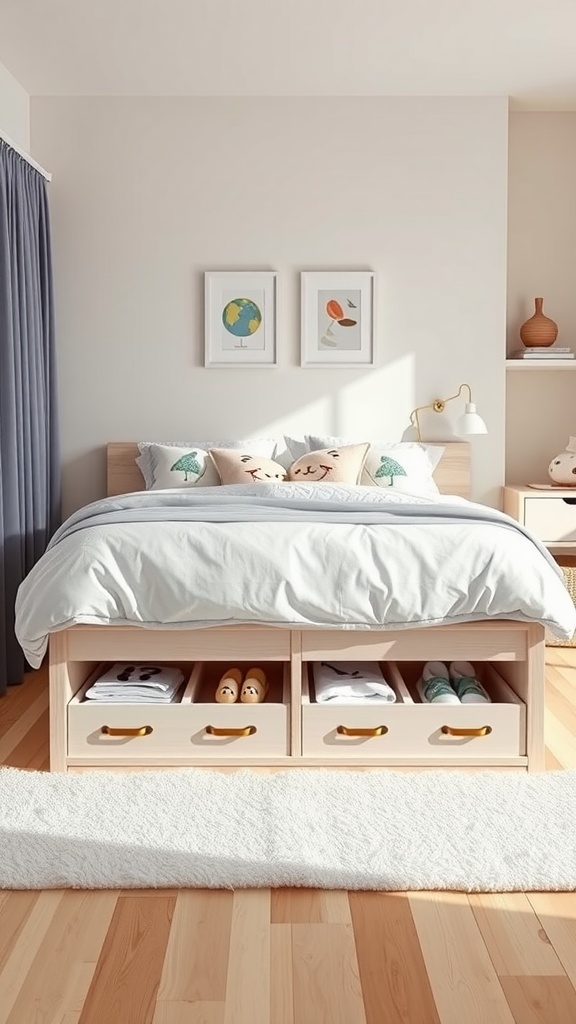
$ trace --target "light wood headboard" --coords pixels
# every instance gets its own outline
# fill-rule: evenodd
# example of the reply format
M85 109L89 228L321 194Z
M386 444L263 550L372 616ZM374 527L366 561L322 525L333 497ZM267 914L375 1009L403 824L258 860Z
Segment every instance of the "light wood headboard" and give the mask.
M144 481L139 468L135 462L138 452L137 444L133 442L112 442L107 445L107 495L112 496L144 489ZM447 494L453 494L468 498L470 493L470 446L464 442L437 442L444 445L445 450L434 474L434 478L440 491Z

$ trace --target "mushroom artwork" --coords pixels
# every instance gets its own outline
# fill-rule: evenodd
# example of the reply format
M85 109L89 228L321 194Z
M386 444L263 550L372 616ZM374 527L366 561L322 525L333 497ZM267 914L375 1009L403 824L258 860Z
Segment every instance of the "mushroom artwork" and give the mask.
M333 327L335 323L342 327L349 327L356 326L357 322L356 320L344 316L344 311L340 303L335 299L330 299L326 304L326 313L331 320L320 340L320 344L326 347L338 348L338 344ZM349 299L347 304L352 308L357 308Z

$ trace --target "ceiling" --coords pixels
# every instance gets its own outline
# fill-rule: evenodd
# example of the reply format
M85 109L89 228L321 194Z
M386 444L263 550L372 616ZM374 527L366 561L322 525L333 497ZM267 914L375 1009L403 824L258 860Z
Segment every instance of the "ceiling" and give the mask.
M576 0L0 0L0 60L31 95L509 95L515 107L531 109L576 109Z

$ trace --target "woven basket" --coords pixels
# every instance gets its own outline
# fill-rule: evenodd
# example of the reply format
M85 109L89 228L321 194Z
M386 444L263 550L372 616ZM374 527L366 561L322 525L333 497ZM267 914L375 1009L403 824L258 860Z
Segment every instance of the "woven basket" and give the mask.
M564 577L565 584L570 595L576 606L576 566L561 566ZM576 633L574 633L571 639L565 640L560 640L550 637L547 633L545 642L547 646L570 647L576 647Z

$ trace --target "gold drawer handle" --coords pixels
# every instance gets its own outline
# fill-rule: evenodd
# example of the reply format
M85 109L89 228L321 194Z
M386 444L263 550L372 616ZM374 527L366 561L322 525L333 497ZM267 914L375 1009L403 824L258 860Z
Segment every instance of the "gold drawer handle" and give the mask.
M384 725L382 725L371 728L352 728L341 725L336 728L338 735L342 735L356 737L377 737L385 734L390 730Z
M148 726L129 728L117 728L104 725L101 729L101 733L112 736L143 736L151 734L153 730L152 726Z
M492 731L492 727L488 726L485 726L477 728L455 728L445 725L441 727L441 733L453 736L465 737L467 736L474 737L481 737L489 735Z
M226 728L215 727L211 725L207 725L205 730L208 734L216 736L230 736L243 737L252 735L257 732L257 728L253 725L235 728L234 727Z

